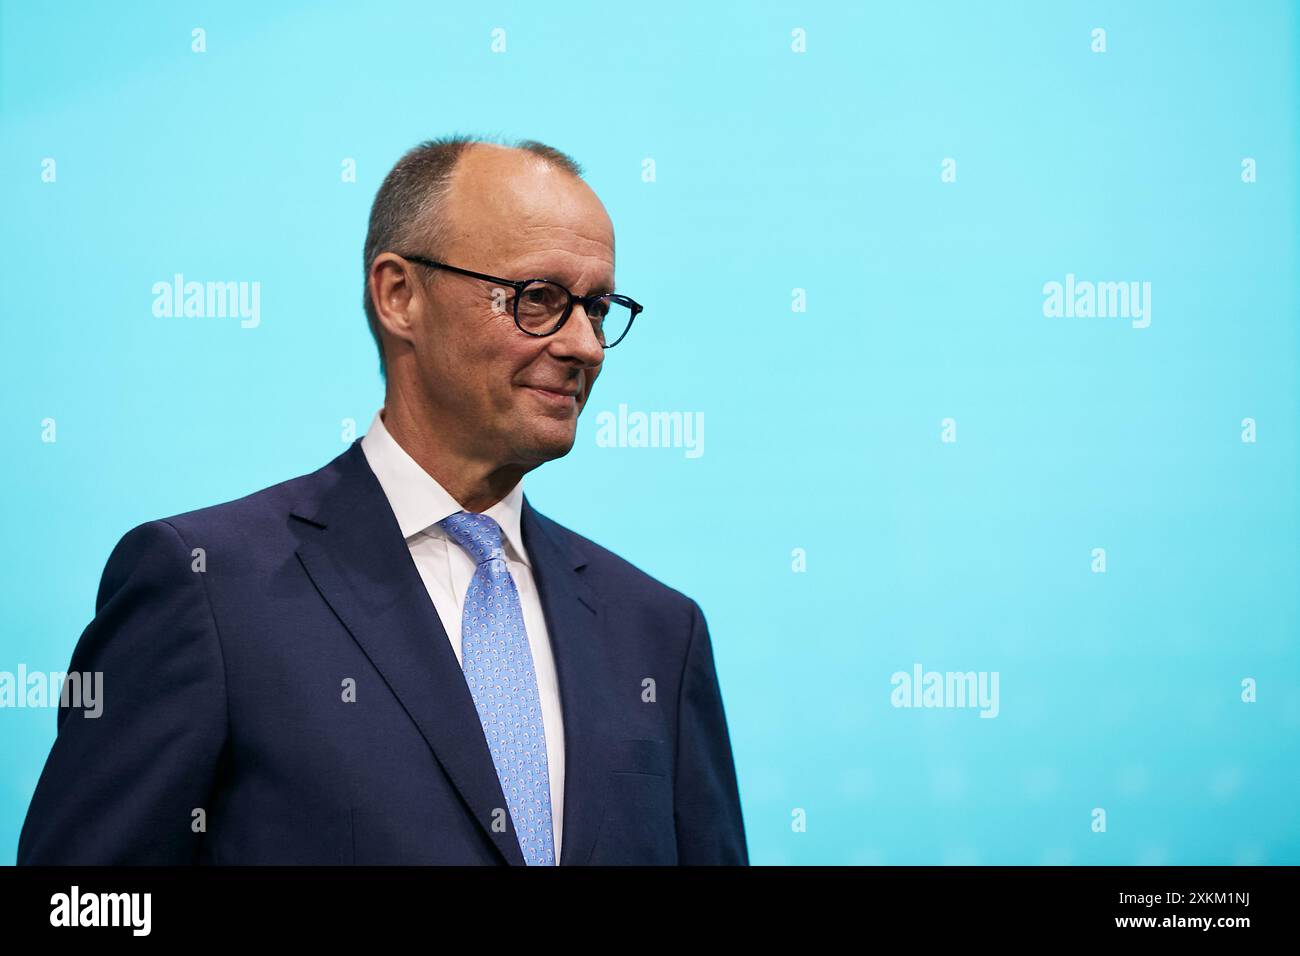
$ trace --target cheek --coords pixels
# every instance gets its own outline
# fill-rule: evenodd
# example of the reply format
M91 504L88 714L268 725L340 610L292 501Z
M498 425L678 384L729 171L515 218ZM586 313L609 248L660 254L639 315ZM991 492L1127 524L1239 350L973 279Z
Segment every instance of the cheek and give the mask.
M508 332L515 329L509 315L502 317L489 311L482 314L465 314L455 327L448 329L443 344L443 361L451 377L476 392L490 391L500 388L502 380L509 382L512 362L508 346L512 343Z
M472 379L465 384L490 398L491 403L503 409L513 409L526 400L526 395L519 386L528 382L544 380L548 377L542 367L544 358L533 344L520 333L521 343L511 338L497 339L495 350L481 349L472 358L473 370L467 369L462 373Z

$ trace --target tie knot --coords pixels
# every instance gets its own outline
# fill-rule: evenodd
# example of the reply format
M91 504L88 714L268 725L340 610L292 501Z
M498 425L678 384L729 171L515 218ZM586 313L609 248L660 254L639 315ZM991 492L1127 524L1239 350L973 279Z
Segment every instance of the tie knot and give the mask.
M501 528L492 517L479 513L469 513L462 511L444 518L439 524L451 538L473 558L477 565L493 559L504 557Z

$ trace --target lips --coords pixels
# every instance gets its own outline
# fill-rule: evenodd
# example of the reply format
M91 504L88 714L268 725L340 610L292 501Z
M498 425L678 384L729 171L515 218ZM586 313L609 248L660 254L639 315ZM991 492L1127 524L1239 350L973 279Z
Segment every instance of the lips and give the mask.
M550 397L572 399L576 401L580 391L579 385L573 384L558 384L554 385L525 383L526 387L536 390Z
M529 389L549 412L567 419L577 414L580 404L577 387L560 387L531 385L523 386Z

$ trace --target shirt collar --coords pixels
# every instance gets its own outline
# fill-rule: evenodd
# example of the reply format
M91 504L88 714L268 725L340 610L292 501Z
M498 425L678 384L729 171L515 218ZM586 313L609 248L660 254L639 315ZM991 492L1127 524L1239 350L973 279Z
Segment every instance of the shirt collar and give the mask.
M403 536L408 540L423 532L439 538L447 536L437 523L452 514L465 510L443 487L414 460L390 434L382 422L382 407L375 415L368 430L361 441L362 450L390 504ZM523 482L521 478L506 496L483 513L493 518L501 527L507 548L513 551L513 558L531 566L522 542L521 521Z

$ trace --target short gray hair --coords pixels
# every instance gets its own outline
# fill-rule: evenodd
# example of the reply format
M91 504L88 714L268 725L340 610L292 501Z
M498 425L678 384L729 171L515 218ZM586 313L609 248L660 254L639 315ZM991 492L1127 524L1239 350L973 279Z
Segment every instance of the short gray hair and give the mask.
M479 136L456 134L426 141L407 151L385 177L372 204L364 250L363 307L379 353L381 374L386 378L386 363L378 318L369 291L369 274L375 258L384 251L411 252L416 251L437 258L439 248L446 239L448 224L443 208L457 164L468 147L476 143L490 143L527 151L578 178L582 178L583 170L574 159L557 149L534 140L503 142Z

